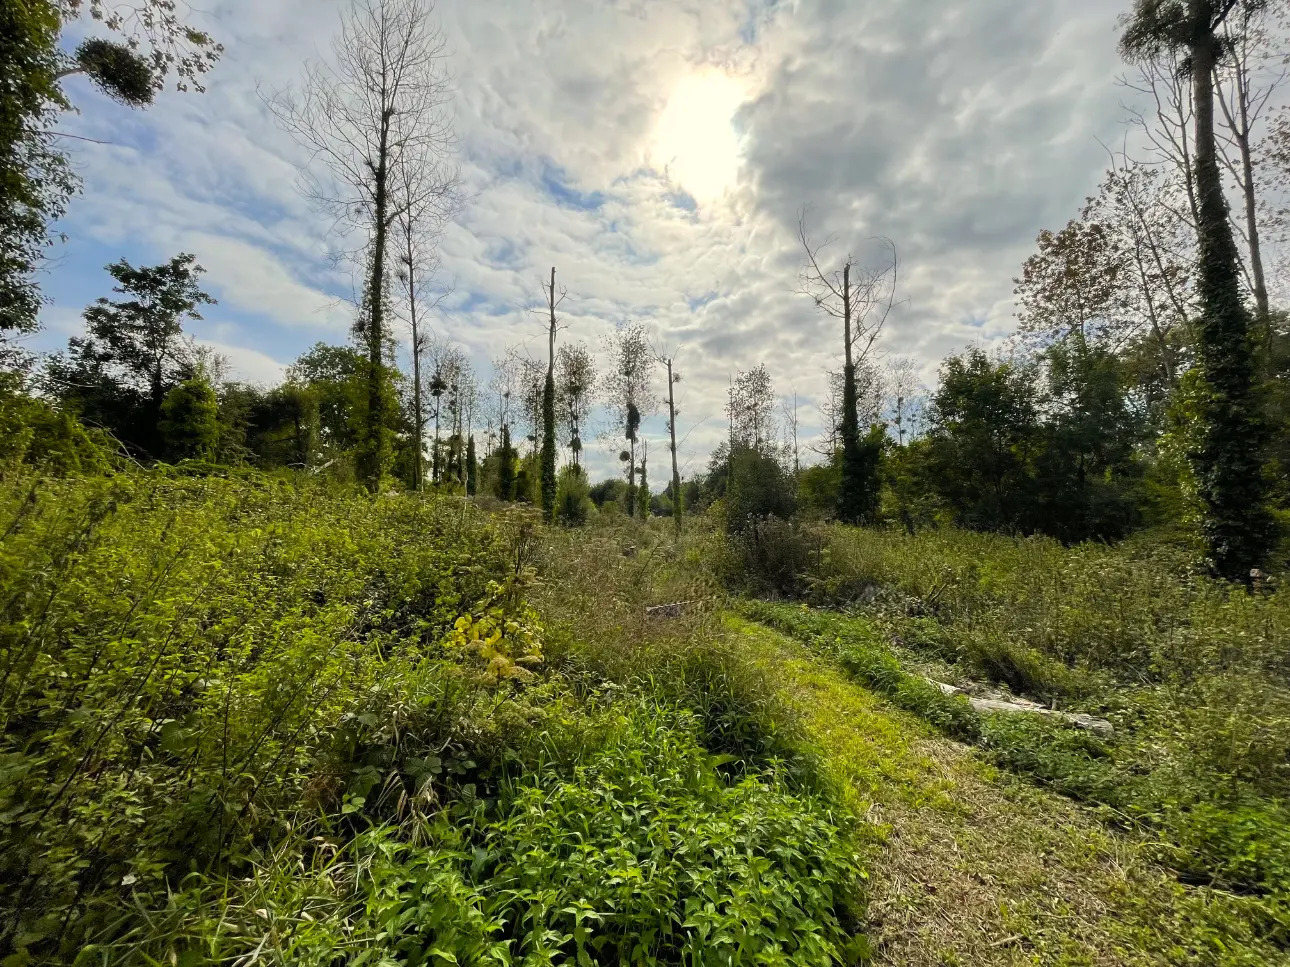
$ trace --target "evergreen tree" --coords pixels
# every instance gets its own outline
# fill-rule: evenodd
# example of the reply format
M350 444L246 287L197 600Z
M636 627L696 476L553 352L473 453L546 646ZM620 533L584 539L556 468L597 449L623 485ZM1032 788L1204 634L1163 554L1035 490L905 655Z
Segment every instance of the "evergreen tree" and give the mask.
M1199 317L1196 321L1198 358L1204 382L1198 400L1203 433L1192 455L1199 494L1205 506L1203 530L1216 573L1233 580L1248 579L1250 569L1264 561L1273 539L1261 469L1265 433L1255 389L1249 312L1242 298L1239 257L1232 231L1214 132L1214 71L1225 55L1222 28L1237 0L1136 0L1132 13L1125 18L1121 50L1130 61L1152 60L1168 53L1180 54L1191 83L1194 124L1194 177L1197 205ZM1241 9L1247 15L1266 5L1259 0L1244 0Z
M474 496L477 490L478 468L475 441L473 434L468 439L466 458L466 491L468 496Z
M516 497L516 454L511 442L510 429L508 424L503 424L501 431L501 440L499 448L499 456L497 489L497 496L504 501L514 501Z

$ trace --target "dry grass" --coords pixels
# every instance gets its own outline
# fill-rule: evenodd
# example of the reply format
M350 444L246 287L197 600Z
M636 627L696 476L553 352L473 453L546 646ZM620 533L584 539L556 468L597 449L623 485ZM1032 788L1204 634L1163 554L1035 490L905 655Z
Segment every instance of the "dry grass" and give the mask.
M1290 964L1290 955L1263 942L1250 930L1246 900L1211 890L1181 886L1170 872L1150 862L1147 843L1111 830L1087 810L992 769L969 748L933 734L924 722L890 707L782 635L733 618L729 620L730 646L746 651L769 670L803 719L857 813L876 824L870 863L868 918L876 963L914 967L937 965L1161 965L1170 964L1261 965Z

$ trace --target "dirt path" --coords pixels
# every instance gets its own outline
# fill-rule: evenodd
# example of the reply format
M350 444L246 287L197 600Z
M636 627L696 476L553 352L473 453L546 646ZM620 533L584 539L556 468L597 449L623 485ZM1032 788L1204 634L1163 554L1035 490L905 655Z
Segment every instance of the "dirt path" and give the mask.
M972 749L935 734L924 722L889 706L790 639L761 626L729 618L730 642L765 667L803 717L803 724L858 814L875 824L869 870L868 920L875 964L905 967L1011 965L1285 965L1290 957L1251 935L1231 913L1236 905L1252 902L1214 891L1185 887L1148 859L1143 842L1111 831L1087 810L990 767Z

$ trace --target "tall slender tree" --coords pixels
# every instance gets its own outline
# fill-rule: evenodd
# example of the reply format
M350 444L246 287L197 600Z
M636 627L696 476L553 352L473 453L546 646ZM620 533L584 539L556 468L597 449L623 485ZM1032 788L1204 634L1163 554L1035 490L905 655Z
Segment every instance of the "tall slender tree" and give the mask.
M433 17L432 0L353 0L332 43L330 61L308 63L299 90L280 90L265 101L281 124L311 155L301 174L306 193L339 222L362 233L365 262L363 337L367 357L366 414L357 459L359 476L370 490L378 489L389 460L383 427L390 404L383 368L387 342L386 305L387 254L389 231L417 200L396 191L395 176L401 168L437 167L452 148L453 137L448 107L451 93L444 67L445 41ZM442 187L429 178L419 190L434 194Z
M609 341L614 364L605 381L606 402L619 413L630 449L623 451L626 456L628 487L626 498L628 516L634 516L636 507L638 465L636 458L637 445L642 418L652 412L657 403L652 386L654 355L644 326L638 323L625 323L618 328Z
M555 382L557 318L556 309L566 294L556 290L556 269L552 266L549 283L542 283L547 299L548 321L547 325L548 347L548 358L542 396L541 499L543 518L549 523L555 523L557 489L556 470L556 387Z
M667 373L668 391L668 418L669 446L671 461L671 498L674 535L679 542L682 532L683 500L678 463L676 413L674 386L681 381L681 373L674 368L675 359L673 354L668 354L664 360Z
M877 239L888 256L870 266L861 265L848 253L839 272L821 267L821 252L832 242L831 237L820 244L811 244L803 214L799 221L799 239L805 253L805 262L800 277L800 291L811 297L819 310L843 323L844 364L841 423L842 469L838 514L843 523L861 524L876 501L869 491L878 477L868 465L871 448L862 447L858 411L857 365L865 361L896 303L899 263L896 247L889 239Z
M583 448L583 432L587 413L588 401L596 380L595 363L586 346L582 343L562 346L557 353L557 424L564 423L567 431L572 463L580 467Z
M1124 17L1121 50L1126 59L1151 61L1167 55L1177 57L1191 84L1194 125L1194 181L1197 195L1198 285L1200 316L1197 322L1197 345L1202 381L1198 404L1203 433L1193 456L1199 494L1205 506L1203 528L1215 571L1230 579L1248 579L1250 569L1262 562L1270 546L1273 531L1265 505L1261 468L1264 434L1255 392L1249 313L1242 298L1238 251L1234 239L1217 154L1214 126L1214 71L1227 52L1221 31L1234 9L1255 10L1265 5L1261 0L1136 0L1132 13Z

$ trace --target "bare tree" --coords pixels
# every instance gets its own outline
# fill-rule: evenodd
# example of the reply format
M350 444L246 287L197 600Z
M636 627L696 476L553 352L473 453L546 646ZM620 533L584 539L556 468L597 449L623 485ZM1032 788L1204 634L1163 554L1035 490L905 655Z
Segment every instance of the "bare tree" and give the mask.
M1214 65L1214 92L1219 105L1222 128L1216 140L1220 158L1239 195L1241 219L1233 208L1234 228L1245 246L1247 283L1252 292L1259 320L1267 320L1270 309L1263 260L1259 202L1256 172L1261 122L1270 100L1287 77L1282 52L1273 50L1264 5L1240 3L1223 24L1222 39L1227 55Z
M676 352L659 347L655 351L655 360L666 368L668 388L667 392L669 447L671 459L671 475L672 515L675 538L679 541L682 533L682 520L683 510L677 447L677 432L676 419L678 411L676 407L674 387L682 378L676 366Z
M493 407L489 420L499 435L503 427L509 427L513 418L513 405L519 393L520 378L518 353L512 348L503 353L501 357L492 360L492 369L493 375L489 387ZM493 438L490 431L489 444L489 453L491 453Z
M899 445L904 447L906 434L913 432L912 421L915 415L916 398L923 392L923 386L918 376L917 361L907 356L898 356L891 359L886 366L885 391L890 401L889 406Z
M336 220L337 227L361 232L366 262L363 331L367 352L367 410L359 452L359 473L369 489L377 489L390 457L384 419L390 406L382 365L387 332L385 309L387 237L399 218L421 200L394 191L397 171L439 167L454 145L449 109L451 91L445 71L445 41L433 17L433 0L353 0L332 43L330 60L307 63L300 88L282 90L265 97L266 104L281 124L311 155L301 172L301 185L309 197ZM419 190L434 196L444 188L433 178L418 180Z
M775 397L772 380L766 365L760 365L750 370L738 372L733 383L730 400L730 417L734 444L745 448L764 450L775 435L774 419Z
M798 393L792 389L791 404L788 396L783 399L781 405L784 417L786 434L793 458L793 468L795 476L800 474L799 423Z
M839 518L845 523L858 523L868 515L878 500L869 483L877 478L864 464L866 457L860 446L857 401L856 365L865 361L897 302L899 259L895 245L889 238L876 239L888 257L872 265L861 265L848 253L839 270L825 270L821 264L821 253L835 239L831 237L816 246L809 240L804 211L799 219L799 239L805 253L805 261L800 276L800 291L810 297L819 310L843 322L844 352L842 422L841 428L843 463L839 503Z
M460 203L457 193L458 175L456 169L432 168L412 163L413 159L403 158L396 169L394 191L403 204L397 219L398 266L395 274L405 301L411 341L414 439L414 490L422 490L424 482L423 466L426 420L423 392L422 363L429 337L424 321L425 314L438 308L451 291L437 279L440 266L438 247L445 223L457 212Z

